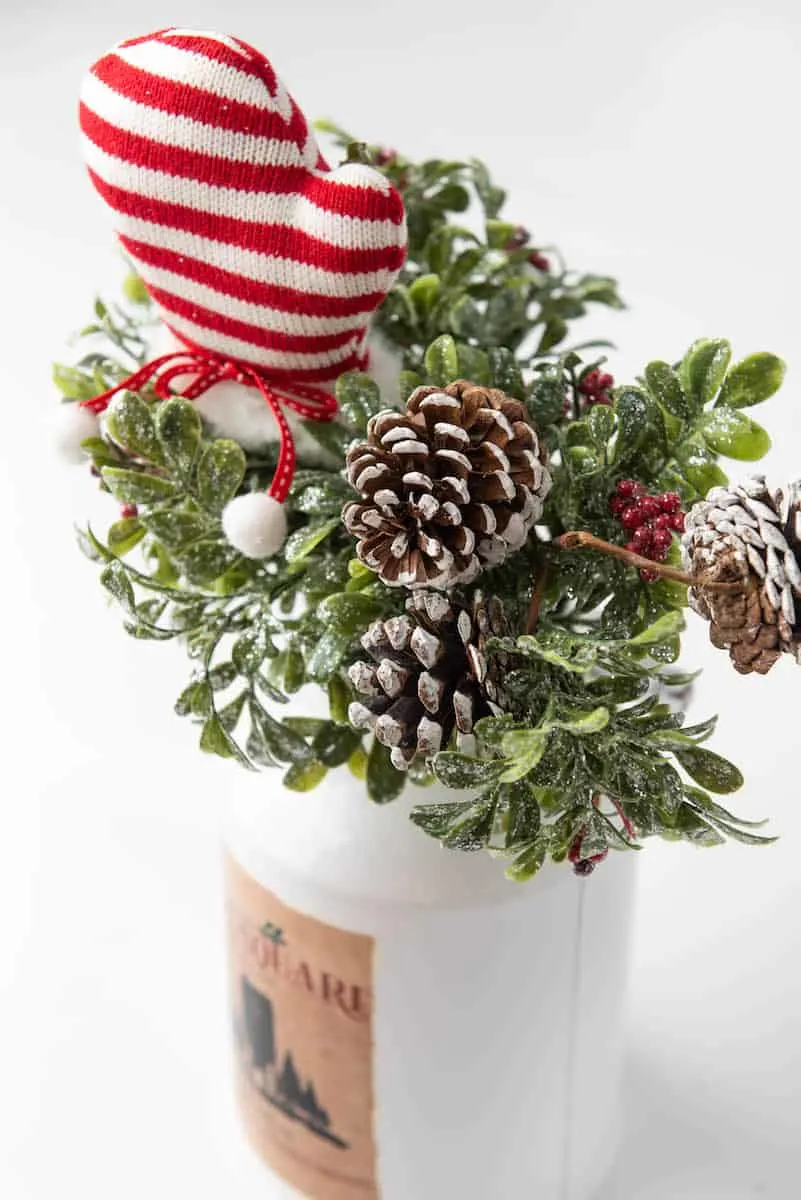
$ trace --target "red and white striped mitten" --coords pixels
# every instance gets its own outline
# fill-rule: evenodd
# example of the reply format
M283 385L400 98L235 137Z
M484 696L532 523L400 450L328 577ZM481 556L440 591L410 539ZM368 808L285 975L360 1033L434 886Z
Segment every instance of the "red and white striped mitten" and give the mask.
M380 173L361 163L347 163L331 171L323 158L307 121L264 55L234 37L216 33L169 29L121 43L92 66L81 91L80 119L85 155L92 182L113 212L118 237L138 269L165 322L183 346L254 371L285 398L326 390L343 371L365 367L365 339L369 319L392 285L405 258L406 233L402 199ZM274 481L272 500L284 499Z

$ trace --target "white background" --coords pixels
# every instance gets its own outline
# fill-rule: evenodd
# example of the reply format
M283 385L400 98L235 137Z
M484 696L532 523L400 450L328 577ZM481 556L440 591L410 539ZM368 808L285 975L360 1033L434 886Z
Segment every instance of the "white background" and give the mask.
M799 105L801 101L801 11L792 0L573 3L316 3L82 3L33 2L2 8L0 77L3 433L0 451L3 754L0 870L0 1195L11 1200L263 1196L259 1175L230 1130L214 794L238 786L235 768L200 760L170 705L185 676L179 651L128 641L72 543L71 524L90 504L90 481L53 464L46 444L53 399L48 364L87 312L96 288L113 286L119 271L104 212L83 174L76 137L75 98L84 68L117 39L178 22L233 32L266 51L308 113L333 116L368 140L387 140L415 155L483 156L512 195L510 212L581 267L619 274L631 310L584 327L609 332L619 346L609 366L623 380L651 357L676 358L697 335L729 335L739 355L767 347L787 357L786 389L755 413L776 439L765 469L776 484L801 471L799 309ZM716 747L741 763L748 780L736 803L747 816L770 815L782 842L768 850L649 847L643 863L633 978L626 1130L620 1165L605 1200L783 1200L798 1194L801 1070L800 876L801 842L796 745L801 675L787 660L765 680L738 678L695 625L687 641L687 659L706 666L698 712L722 711Z

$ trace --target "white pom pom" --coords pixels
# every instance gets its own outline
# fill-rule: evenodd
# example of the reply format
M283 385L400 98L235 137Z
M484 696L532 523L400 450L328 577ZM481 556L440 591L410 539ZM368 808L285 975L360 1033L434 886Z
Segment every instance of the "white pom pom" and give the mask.
M60 405L55 423L54 440L57 451L66 462L77 465L83 464L88 461L86 453L81 448L81 442L88 438L98 436L100 431L98 419L95 413L76 402L71 402Z
M276 553L283 544L287 533L287 520L284 505L265 492L251 492L236 497L227 504L222 514L222 524L225 535L232 546L248 558L259 559L268 557Z

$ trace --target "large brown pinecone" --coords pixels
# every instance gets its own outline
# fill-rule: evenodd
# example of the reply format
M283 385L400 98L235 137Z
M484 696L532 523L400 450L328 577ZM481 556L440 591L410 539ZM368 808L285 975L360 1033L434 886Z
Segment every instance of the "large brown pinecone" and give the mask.
M733 664L740 673L767 673L783 652L801 659L801 630L799 626L801 587L801 495L797 485L791 487L787 501L780 490L770 493L762 476L755 476L736 487L712 489L705 500L696 504L688 514L682 543L686 566L695 575L717 582L740 582L743 588L732 592L711 590L701 586L690 589L690 602L695 611L711 622L710 637L715 646L728 649Z
M357 556L389 586L448 588L472 581L484 566L497 564L523 545L533 524L539 519L551 482L544 451L522 403L500 391L461 380L441 389L427 385L416 389L408 400L406 412L387 410L376 415L368 425L367 442L352 447L347 456L348 479L362 498L345 506L342 517L347 528L357 539Z
M354 728L374 731L378 741L391 748L392 764L405 771L416 755L428 756L446 747L455 729L461 740L472 733L475 722L483 716L499 712L502 693L496 673L498 663L489 664L485 649L487 638L507 632L503 608L497 597L487 600L477 591L469 604L440 593L417 591L408 598L404 615L372 623L360 641L372 660L356 662L349 670L351 681L362 699L351 704L348 715Z

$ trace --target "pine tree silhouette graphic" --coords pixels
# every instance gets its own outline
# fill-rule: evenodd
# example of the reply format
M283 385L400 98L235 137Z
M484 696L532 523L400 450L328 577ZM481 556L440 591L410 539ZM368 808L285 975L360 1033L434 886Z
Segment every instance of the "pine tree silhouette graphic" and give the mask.
M330 1130L331 1119L327 1110L319 1103L313 1081L302 1082L291 1051L286 1051L277 1077L274 1070L279 1060L274 1008L270 999L258 991L244 975L241 979L242 1020L235 1019L239 1043L243 1050L243 1064L250 1067L252 1081L264 1099L291 1119L300 1122L314 1135L324 1139L343 1149L348 1148L348 1144Z

